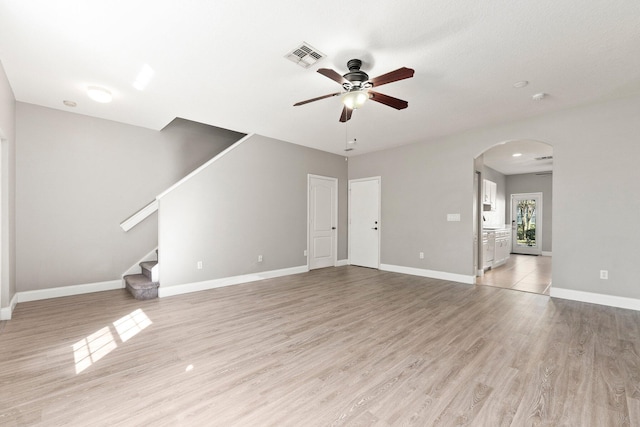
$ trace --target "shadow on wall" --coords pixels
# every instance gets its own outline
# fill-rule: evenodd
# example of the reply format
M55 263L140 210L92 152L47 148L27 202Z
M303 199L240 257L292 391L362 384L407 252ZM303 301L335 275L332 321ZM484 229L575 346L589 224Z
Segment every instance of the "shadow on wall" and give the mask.
M211 152L209 159L224 150L245 136L246 134L225 129L177 117L161 130L161 135L167 135L167 138L163 140L174 153L178 161L173 165L180 170L172 171L176 174L180 174L183 176L194 170L204 163L201 156L193 156L192 144L200 144L202 150Z

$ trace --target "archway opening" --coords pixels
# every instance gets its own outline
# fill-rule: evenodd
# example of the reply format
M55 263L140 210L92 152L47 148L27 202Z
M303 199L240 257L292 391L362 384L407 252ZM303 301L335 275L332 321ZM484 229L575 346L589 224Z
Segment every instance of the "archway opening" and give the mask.
M553 221L552 217L553 195L553 146L544 142L526 139L518 139L499 143L481 153L474 161L474 210L475 214L474 231L474 269L476 276L476 284L549 295L551 286Z

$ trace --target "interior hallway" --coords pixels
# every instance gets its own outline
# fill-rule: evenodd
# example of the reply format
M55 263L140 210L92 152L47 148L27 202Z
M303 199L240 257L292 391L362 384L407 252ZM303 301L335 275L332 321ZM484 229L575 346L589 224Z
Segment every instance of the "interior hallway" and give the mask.
M550 294L552 263L552 257L511 254L507 263L497 268L485 271L484 276L476 278L476 284L504 288L546 295Z

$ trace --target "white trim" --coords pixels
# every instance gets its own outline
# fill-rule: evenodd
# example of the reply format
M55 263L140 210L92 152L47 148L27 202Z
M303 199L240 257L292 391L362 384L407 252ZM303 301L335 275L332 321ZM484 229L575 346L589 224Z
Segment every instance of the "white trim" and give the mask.
M344 259L342 260L338 260L335 265L337 267L347 266L350 265L349 259Z
M595 304L633 310L640 311L640 301L639 299L602 294L552 287L551 288L550 295L552 298L556 298Z
M183 178L163 192L156 197L157 200L162 199L161 198L186 182L206 168L210 165L230 152L252 137L256 135L255 133L250 133L233 144L202 165Z
M5 164L8 156L2 154L2 151L8 150L4 131L0 127L0 184L5 181L9 182L8 175L9 168ZM6 258L10 251L4 251L5 247L4 241L7 240L3 234L2 236L2 224L7 221L3 220L11 218L7 214L7 218L3 215L4 207L9 205L4 202L3 192L0 185L0 243L0 264L2 264L3 259ZM4 278L10 279L10 275L0 275L0 308L2 307L2 295L6 286L8 292L9 292L10 282ZM6 315L10 320L12 309L9 305L7 313L6 309L0 309L0 321L3 320Z
M12 298L9 306L0 309L0 320L10 320L12 317L12 313L16 306L18 301L18 297L16 293Z
M222 287L257 281L267 279L296 274L305 273L309 271L308 266L302 266L249 274L209 280L200 282L190 283L172 286L160 286L158 289L158 295L160 298L207 290Z
M149 216L158 210L158 200L154 200L148 204L144 207L122 222L119 226L126 232L128 231L141 222Z
M472 285L475 284L475 276L471 275L464 275L439 271L400 266L385 264L380 264L380 270L399 273L419 276L431 278L451 281L463 283Z
M16 295L19 303L46 299L69 296L77 295L124 288L123 282L120 278L116 280L60 287L38 290L19 292Z
M541 255L543 256L552 257L552 252L550 251L542 251Z

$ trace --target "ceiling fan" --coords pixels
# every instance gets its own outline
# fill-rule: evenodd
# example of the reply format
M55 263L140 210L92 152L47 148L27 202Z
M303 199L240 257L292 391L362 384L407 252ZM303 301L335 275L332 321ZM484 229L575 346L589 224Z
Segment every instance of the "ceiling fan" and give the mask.
M344 106L339 121L344 122L348 121L351 117L353 110L361 107L368 98L375 101L399 110L403 109L408 107L408 102L400 99L396 98L371 90L371 88L413 77L414 73L414 69L403 67L398 69L371 79L365 72L360 70L363 61L357 59L352 59L347 62L347 66L350 71L343 75L331 69L321 68L316 71L321 74L341 84L345 92L338 92L310 99L296 103L294 106L302 105L319 100L336 96L342 95Z

